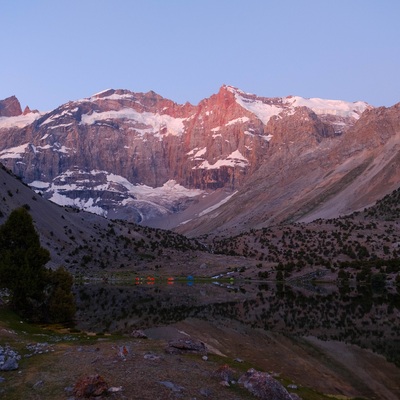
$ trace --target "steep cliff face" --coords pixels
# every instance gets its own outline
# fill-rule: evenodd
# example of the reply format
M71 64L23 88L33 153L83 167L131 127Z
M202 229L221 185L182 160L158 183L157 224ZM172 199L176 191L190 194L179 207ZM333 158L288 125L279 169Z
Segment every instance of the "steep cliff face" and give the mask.
M362 149L364 163L366 158L365 149L376 152L398 132L398 109L374 109L364 102L350 103L336 100L306 99L300 97L270 98L260 97L229 86L222 86L218 92L195 106L188 103L180 105L153 92L143 93L109 89L85 99L69 102L46 114L13 108L7 115L0 114L0 161L46 197L60 204L72 205L114 218L123 218L145 223L150 219L169 217L195 203L199 206L188 219L200 217L201 225L208 231L218 226L260 224L306 215L317 196L322 202L332 197L333 189L328 188L345 177L349 158L355 159ZM217 190L226 192L225 197L236 193L229 202L213 205L202 198ZM185 228L190 231L197 223L188 223ZM5 99L2 103L15 104L14 100ZM211 224L203 222L211 217Z
M9 117L18 116L22 114L22 110L20 104L18 100L14 95L10 97L3 100L0 100L0 117Z

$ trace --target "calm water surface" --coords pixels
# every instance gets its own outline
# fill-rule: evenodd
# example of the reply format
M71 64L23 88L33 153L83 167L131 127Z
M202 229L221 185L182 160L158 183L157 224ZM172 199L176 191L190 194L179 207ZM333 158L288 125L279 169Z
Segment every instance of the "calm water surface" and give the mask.
M185 282L150 282L144 281L139 284L126 285L114 284L91 284L76 286L75 290L78 303L78 328L96 332L116 332L129 333L135 329L144 329L165 326L189 319L203 320L218 325L237 327L242 326L248 329L260 330L297 337L311 336L327 341L336 341L354 344L371 350L382 355L388 360L400 367L400 295L394 290L379 289L374 290L370 287L307 286L297 287L266 282L236 284Z

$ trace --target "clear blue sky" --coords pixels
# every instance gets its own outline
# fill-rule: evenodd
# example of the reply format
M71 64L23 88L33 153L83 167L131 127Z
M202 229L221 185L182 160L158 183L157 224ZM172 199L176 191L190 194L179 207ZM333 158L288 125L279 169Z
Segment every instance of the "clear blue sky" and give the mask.
M123 88L138 92L154 91L179 103L189 102L196 104L202 99L216 93L222 84L233 85L245 91L268 97L294 95L354 101L363 100L375 106L390 106L400 101L400 0L153 0L0 0L0 100L15 94L22 104L44 111L52 109L70 100L79 99L108 88Z

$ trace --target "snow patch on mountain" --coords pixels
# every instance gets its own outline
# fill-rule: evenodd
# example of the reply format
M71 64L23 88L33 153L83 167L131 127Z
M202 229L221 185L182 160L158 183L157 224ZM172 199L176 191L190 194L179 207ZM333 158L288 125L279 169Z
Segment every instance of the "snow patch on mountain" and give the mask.
M162 114L146 112L141 113L131 108L126 108L116 111L114 110L102 112L94 112L90 114L83 114L81 117L81 124L88 125L92 125L101 121L114 120L122 119L131 122L135 125L135 130L141 131L144 133L153 133L157 137L161 137L160 132L166 129L166 134L168 135L181 136L184 131L184 118L175 118L166 114Z
M113 90L114 89L109 88L104 90L103 90L92 95L91 98L94 97L100 97L101 95Z
M240 117L233 120L229 121L224 125L227 126L233 125L239 123L244 123L249 121L250 119L247 117Z
M293 115L295 107L306 107L311 109L318 115L331 115L346 118L352 118L357 120L366 109L371 107L368 103L360 101L354 102L348 102L340 100L329 100L318 98L305 98L298 96L291 96L276 99L278 105L270 104L265 103L263 99L249 93L246 93L239 89L226 85L226 89L235 95L236 102L241 106L255 115L266 125L272 116L277 116L285 111L286 115Z
M133 95L133 94L128 93L124 94L118 94L114 93L114 94L108 96L102 97L102 101L103 99L110 100L133 100L135 99Z
M68 127L73 125L73 123L68 123L66 124L60 124L48 127L50 128L48 129L55 129Z
M264 140L269 141L271 140L273 136L272 134L269 134L265 136L261 136Z
M214 164L210 164L207 160L203 161L200 165L194 167L191 169L218 169L221 167L239 167L246 168L249 163L248 159L243 156L239 150L235 150L237 151L232 152L229 156L224 159L218 160Z
M197 189L187 189L173 180L166 181L163 186L154 188L142 184L136 185L130 182L124 177L105 171L95 170L87 171L76 169L78 170L69 170L58 176L51 182L47 182L36 180L29 184L34 190L47 194L49 199L55 203L64 206L72 206L104 216L107 216L112 201L108 200L107 207L105 207L105 200L100 197L94 198L86 198L83 193L92 192L104 193L109 192L117 194L120 202L119 206L135 206L143 219L146 219L146 212L140 212L141 209L145 209L153 214L165 214L171 211L175 204L183 199L193 198L204 193L204 191ZM78 195L80 191L83 195Z
M266 125L269 121L272 116L279 115L283 109L274 105L266 104L259 100L254 100L246 98L239 96L239 94L235 93L236 100L238 104L255 115Z
M146 185L135 185L130 191L137 199L148 200L155 202L164 204L173 202L182 198L189 198L198 196L204 193L204 191L197 189L188 189L179 184L174 180L168 180L163 186L154 188L150 187Z
M230 195L216 204L200 212L198 216L200 217L213 211L218 208L222 205L229 201L238 191L236 191Z
M42 113L32 112L25 115L21 115L12 117L0 117L0 129L17 128L22 128L29 125L42 116Z
M193 160L203 160L203 155L206 154L207 150L207 147L205 147L201 149L195 148L186 154L193 157L189 157Z
M5 149L0 152L0 159L19 159L23 158L24 153L25 153L30 149L33 153L37 154L39 152L48 150L52 150L64 154L68 154L71 149L59 143L54 143L54 145L47 144L43 146L36 146L30 143L25 143L25 144L18 146L10 148Z
M338 100L327 100L319 98L304 98L297 96L291 96L284 99L285 103L294 107L305 107L309 108L314 111L318 115L333 115L348 118L350 117L355 119L359 119L360 115L369 107L367 103L359 101L357 102L349 102Z
M30 183L29 186L35 190L43 190L49 188L50 185L52 185L48 182L38 181L34 181Z
M68 206L80 209L89 212L106 217L108 212L101 207L96 205L96 200L91 198L89 199L83 199L78 197L74 198L71 198L58 192L54 192L49 200L61 206Z
M53 114L46 118L40 125L42 126L50 124L57 121L57 120L66 116L73 117L74 115L79 109L80 108L76 107L73 109L67 108L58 113ZM60 124L56 126L53 127L61 126L65 126L65 124Z
M26 143L19 146L14 147L5 149L0 152L0 159L18 159L22 158L22 154L24 154L29 146L30 144L31 143Z

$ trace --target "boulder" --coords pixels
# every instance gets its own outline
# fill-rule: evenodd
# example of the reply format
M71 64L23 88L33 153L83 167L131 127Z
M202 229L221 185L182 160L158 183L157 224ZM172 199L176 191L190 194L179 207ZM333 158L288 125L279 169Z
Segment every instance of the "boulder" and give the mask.
M9 371L18 369L19 366L18 365L17 359L13 357L8 357L5 361L0 367L0 370L5 371Z
M196 353L201 354L206 354L206 347L204 343L200 341L198 341L191 339L177 339L175 340L169 341L168 345L165 351L170 354Z
M178 385L173 383L174 382L166 381L159 381L160 384L166 387L174 392L178 393L185 389L184 388Z
M137 338L146 339L149 337L143 332L145 331L139 330L136 330L132 331L132 332L130 336L134 338Z
M213 375L221 381L230 382L234 380L234 370L231 368L226 364L224 364L215 371Z
M7 346L4 347L0 346L0 371L9 371L18 369L18 362L21 358L21 357L18 352Z
M245 374L241 376L239 380L239 384L243 385L247 390L255 396L263 400L292 400L291 396L285 388L277 381L273 378L268 373L257 371L254 369L249 369Z

